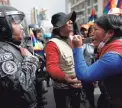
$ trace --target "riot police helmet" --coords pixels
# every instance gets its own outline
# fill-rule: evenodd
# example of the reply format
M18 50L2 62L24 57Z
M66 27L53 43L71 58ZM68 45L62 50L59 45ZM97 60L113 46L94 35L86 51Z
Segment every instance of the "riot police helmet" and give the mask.
M13 37L12 23L14 23L18 24L23 20L25 16L23 12L20 11L13 7L6 5L2 5L4 6L0 6L0 39L5 39L5 40L14 38Z
M30 24L29 26L29 30L30 28L33 32L35 37L37 37L38 32L39 33L42 33L42 28L38 26L40 25L35 24Z
M29 30L30 29L34 32L41 32L41 27L38 26L40 25L34 24L30 24L29 26Z

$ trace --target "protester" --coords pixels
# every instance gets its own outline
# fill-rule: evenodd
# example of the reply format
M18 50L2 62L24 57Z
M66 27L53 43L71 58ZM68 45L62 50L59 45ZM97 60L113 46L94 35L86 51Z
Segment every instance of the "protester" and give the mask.
M98 81L98 85L100 89L100 91L101 93L97 102L97 108L108 108L109 106L109 105L106 89L105 91L105 87L102 80L100 80ZM122 12L120 8L114 7L116 8L111 8L108 13L108 14L112 14L117 15L122 14ZM96 52L96 54L97 54L97 53Z
M92 39L94 35L94 26L90 26L88 30L88 33L86 38L84 38L83 48L83 52L87 65L91 65L94 61L94 46L92 40L94 39ZM88 41L85 41L86 40Z
M1 60L0 67L0 107L3 108L35 108L36 106L36 95L34 83L35 77L35 73L38 66L38 59L34 56L26 49L19 46L21 43L23 31L20 25L22 20L24 19L24 13L12 7L8 6L0 6L0 50L0 54Z
M54 14L51 21L53 26L52 38L47 44L45 49L46 55L46 68L49 74L53 80L53 86L54 96L56 104L56 108L80 108L80 94L81 82L77 80L75 75L74 64L72 48L69 46L68 41L69 36L72 31L72 25L76 18L76 13L74 12L67 14L60 12L55 14Z
M87 24L82 24L80 30L80 31L84 38L88 37L87 36L88 31L89 27L89 25Z
M47 101L45 101L46 97L43 95L48 92L47 87L46 88L44 82L48 79L46 78L47 74L46 76L47 73L44 68L45 68L46 64L46 62L44 52L44 44L43 35L42 28L40 27L36 24L30 24L29 27L29 29L31 29L33 33L34 36L32 38L32 36L30 37L31 45L32 48L30 48L34 51L32 53L39 58L39 67L37 71L36 72L36 78L35 83L36 81L36 87L37 97L38 107L39 107L43 106L47 104Z
M88 41L83 44L83 54L87 65L89 66L93 63L95 62L94 46L92 40L92 39L94 35L94 25L91 25L88 30L88 33L86 38L84 38L84 40L87 39ZM95 108L94 95L94 87L95 83L93 82L87 82L82 80L83 88L86 94L87 99L88 99L91 106L91 108Z
M95 24L94 39L94 44L99 47L97 47L99 52L99 59L94 63L90 66L87 66L84 59L82 49L82 40L81 36L75 36L72 42L73 42L74 49L73 50L74 53L75 67L77 77L79 80L90 81L97 81L102 80L107 94L108 100L110 104L109 108L121 108L122 106L122 91L121 87L122 83L122 60L121 56L122 52L122 46L121 42L122 34L122 16L120 15L105 15L107 16L102 16L96 20Z

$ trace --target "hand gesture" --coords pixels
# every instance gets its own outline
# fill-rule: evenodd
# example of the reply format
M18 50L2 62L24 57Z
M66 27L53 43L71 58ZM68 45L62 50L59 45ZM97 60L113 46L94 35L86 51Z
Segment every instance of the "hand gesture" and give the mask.
M32 54L25 48L20 48L20 49L22 56L31 56Z
M75 75L67 75L66 73L65 78L65 82L69 84L69 86L73 87L74 88L81 88L82 87L81 82L79 79L78 81Z
M82 42L82 37L80 35L76 35L73 37L72 44L74 48L78 48L82 47L83 41Z

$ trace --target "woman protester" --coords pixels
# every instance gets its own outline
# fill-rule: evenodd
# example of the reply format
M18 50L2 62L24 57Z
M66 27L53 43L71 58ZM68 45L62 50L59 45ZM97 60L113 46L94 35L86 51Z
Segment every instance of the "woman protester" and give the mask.
M72 41L74 49L73 48L74 55L75 67L75 71L78 79L86 81L97 81L102 80L104 86L107 94L107 98L110 104L109 108L122 108L122 57L121 59L122 53L122 39L121 41L122 35L122 16L120 15L105 15L107 16L102 16L96 20L95 25L94 37L94 41L93 42L96 47L97 45L97 49L99 53L99 58L96 62L89 66L86 63L84 59L82 48L82 37L80 36L75 36Z
M94 35L94 25L91 25L88 30L87 36L88 37L84 38L83 49L83 54L87 65L89 66L93 63L94 63L95 60L94 47L92 40L92 39ZM83 88L84 92L86 93L86 97L88 100L90 104L91 108L95 108L94 97L94 86L95 88L94 84L96 83L92 82L87 82L82 80Z

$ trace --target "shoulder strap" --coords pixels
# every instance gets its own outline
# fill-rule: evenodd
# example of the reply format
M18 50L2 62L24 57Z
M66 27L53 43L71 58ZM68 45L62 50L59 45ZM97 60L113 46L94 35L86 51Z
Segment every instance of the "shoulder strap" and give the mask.
M21 62L23 59L23 58L20 52L19 48L18 48L15 46L5 42L0 42L0 47L4 48L4 50L6 50L12 53L12 55L13 53L15 57Z

